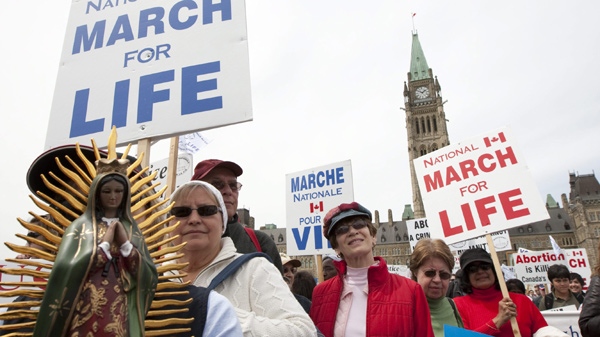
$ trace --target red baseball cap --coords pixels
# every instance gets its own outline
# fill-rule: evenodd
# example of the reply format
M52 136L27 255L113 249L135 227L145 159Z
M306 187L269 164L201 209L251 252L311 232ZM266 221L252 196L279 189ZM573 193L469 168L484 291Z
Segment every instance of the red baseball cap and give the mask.
M193 180L201 180L207 175L214 169L218 167L228 169L233 172L236 177L242 175L243 171L241 167L235 163L230 161L225 161L217 159L208 159L200 162L196 165L192 179Z

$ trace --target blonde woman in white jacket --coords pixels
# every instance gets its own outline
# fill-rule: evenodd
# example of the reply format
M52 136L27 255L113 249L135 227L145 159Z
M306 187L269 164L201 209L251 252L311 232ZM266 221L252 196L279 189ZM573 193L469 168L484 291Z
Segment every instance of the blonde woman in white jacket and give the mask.
M172 226L181 223L172 235L179 234L179 238L174 243L188 242L182 251L184 255L174 263L190 263L183 271L188 274L182 278L173 277L183 282L188 281L197 286L207 287L213 279L228 265L242 254L237 253L232 240L227 237L221 237L225 230L227 222L226 208L220 192L211 185L201 181L190 181L176 189L170 199L175 203L171 211L175 218L168 225ZM261 256L248 261L215 288L217 292L224 296L232 303L241 325L244 336L317 336L316 327L295 298L274 265Z

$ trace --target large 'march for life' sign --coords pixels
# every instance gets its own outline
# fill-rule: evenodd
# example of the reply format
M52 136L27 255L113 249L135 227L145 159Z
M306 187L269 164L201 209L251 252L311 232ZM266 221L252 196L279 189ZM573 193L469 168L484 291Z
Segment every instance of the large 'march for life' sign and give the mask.
M449 244L549 218L548 213L522 155L515 146L513 135L507 127L449 146L412 160L422 196L432 237L442 239Z
M50 148L63 144L84 143L93 138L101 142L107 139L112 125L118 128L120 145L147 138L157 139L252 120L252 115L245 5L244 0L146 0L142 1L74 0L71 7L52 106L45 147Z

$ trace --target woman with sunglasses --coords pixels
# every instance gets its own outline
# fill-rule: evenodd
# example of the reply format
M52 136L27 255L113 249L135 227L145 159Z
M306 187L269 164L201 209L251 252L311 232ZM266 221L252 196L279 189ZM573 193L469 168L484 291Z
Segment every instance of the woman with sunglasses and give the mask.
M171 210L172 219L168 225L179 227L172 233L177 236L173 244L187 243L180 251L184 255L172 262L189 264L181 271L186 272L177 279L182 282L190 282L196 286L207 287L217 275L242 254L237 253L232 240L228 237L222 237L227 225L227 211L221 194L214 186L202 181L190 181L177 188L170 198L174 204ZM249 260L214 289L229 300L235 309L242 328L243 336L317 336L316 328L286 285L279 270L265 258L258 257Z
M539 310L527 296L515 293L509 293L509 297L503 297L490 254L480 248L473 248L463 252L460 257L460 263L463 273L460 283L466 296L456 297L454 300L466 329L477 331L491 336L508 337L514 336L510 322L511 317L515 317L522 337L530 337L541 328L548 325Z
M317 327L326 337L339 336L353 337L358 336L406 336L433 337L428 306L422 288L415 282L407 278L389 273L384 259L373 255L377 230L372 223L371 212L360 204L353 202L336 206L325 215L323 226L323 233L342 260L334 262L339 274L319 284L313 291L310 315Z
M463 323L461 318L452 299L446 297L446 296L455 262L454 257L449 248L441 239L427 239L420 239L413 250L410 261L411 278L421 286L426 296L430 311L433 330L436 337L444 337L443 325L448 325L463 328Z

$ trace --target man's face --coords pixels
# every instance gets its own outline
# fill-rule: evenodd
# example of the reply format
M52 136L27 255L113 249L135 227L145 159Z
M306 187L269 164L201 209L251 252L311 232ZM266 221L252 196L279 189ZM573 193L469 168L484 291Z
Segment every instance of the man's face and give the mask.
M556 293L558 295L566 296L569 293L570 279L568 278L555 278L551 281Z
M295 274L297 270L298 269L291 264L293 263L287 263L283 265L284 275L286 277L290 280L290 285L293 284Z
M217 167L209 172L202 180L209 183L219 190L221 193L226 207L229 220L231 220L236 213L238 205L239 187L238 188L237 178L231 170Z
M536 286L534 287L535 293L537 296L541 296L540 290L538 286Z

